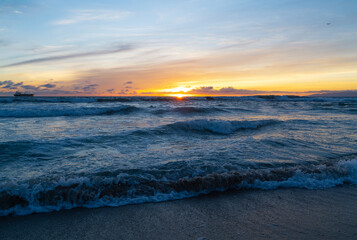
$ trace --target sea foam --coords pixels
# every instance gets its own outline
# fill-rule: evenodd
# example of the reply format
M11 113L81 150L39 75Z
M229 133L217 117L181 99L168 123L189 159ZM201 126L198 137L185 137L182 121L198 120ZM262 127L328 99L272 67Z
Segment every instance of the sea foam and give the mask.
M215 173L189 178L181 178L175 181L164 178L156 178L150 174L141 174L139 170L136 175L120 174L111 178L89 177L67 178L62 177L57 181L32 185L28 184L1 186L0 197L0 215L7 215L11 214L22 215L37 212L46 212L79 207L95 208L105 206L118 206L135 203L154 202L185 198L209 193L213 191L224 191L230 189L240 190L245 189L263 189L290 188L323 189L345 184L357 184L357 158L347 160L341 160L334 164L329 163L299 167L268 169L251 169L221 173Z

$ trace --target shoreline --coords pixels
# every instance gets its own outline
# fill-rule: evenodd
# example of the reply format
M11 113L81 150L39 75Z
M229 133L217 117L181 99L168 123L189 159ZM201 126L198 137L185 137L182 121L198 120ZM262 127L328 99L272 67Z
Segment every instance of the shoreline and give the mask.
M10 216L0 217L0 239L143 239L357 239L357 186L345 185L344 186L320 190L292 189L260 190L218 192L193 198L163 202L90 209L80 208L48 213L41 213L23 216Z

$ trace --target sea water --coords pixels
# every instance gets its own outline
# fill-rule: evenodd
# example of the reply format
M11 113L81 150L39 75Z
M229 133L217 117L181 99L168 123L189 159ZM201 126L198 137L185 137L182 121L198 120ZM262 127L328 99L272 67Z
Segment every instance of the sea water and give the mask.
M0 215L24 214L82 207L118 206L127 204L162 201L191 197L215 191L250 189L298 188L317 189L357 183L357 98L317 98L286 96L256 96L252 97L219 97L211 98L187 97L183 98L157 97L0 97Z

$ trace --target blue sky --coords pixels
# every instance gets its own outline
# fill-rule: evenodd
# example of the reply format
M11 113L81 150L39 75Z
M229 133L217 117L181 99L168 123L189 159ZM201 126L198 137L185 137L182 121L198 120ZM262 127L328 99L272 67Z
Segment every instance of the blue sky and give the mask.
M232 94L239 94L238 90L268 92L304 92L328 90L357 90L357 1L314 0L310 1L277 0L265 1L230 0L212 1L193 0L189 1L108 1L0 0L0 92L7 95L16 90L31 90L40 95L105 95L168 94L172 92L185 92L190 93L212 89L218 94L221 89L233 89Z

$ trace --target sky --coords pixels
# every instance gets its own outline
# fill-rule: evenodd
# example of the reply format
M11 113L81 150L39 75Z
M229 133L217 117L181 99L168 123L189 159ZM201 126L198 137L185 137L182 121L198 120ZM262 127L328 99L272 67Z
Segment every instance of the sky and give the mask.
M351 0L184 0L177 1L165 0L140 1L108 0L97 1L90 0L0 0L0 95L10 95L17 91L27 91L43 96L70 95L89 96L93 95L124 96L145 95L218 95L293 94L303 95L352 91L357 91L357 1Z

